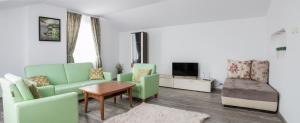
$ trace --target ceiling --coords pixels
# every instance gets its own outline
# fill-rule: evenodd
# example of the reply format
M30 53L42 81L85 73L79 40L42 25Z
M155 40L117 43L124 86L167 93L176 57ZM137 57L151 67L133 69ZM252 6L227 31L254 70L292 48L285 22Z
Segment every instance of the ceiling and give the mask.
M270 0L0 0L0 8L6 8L25 5L39 3L44 3L67 8L72 10L77 11L88 14L95 15L100 15L106 19L110 20L123 31L166 26L186 24L195 23L215 21L245 18L258 17L265 16L270 4Z

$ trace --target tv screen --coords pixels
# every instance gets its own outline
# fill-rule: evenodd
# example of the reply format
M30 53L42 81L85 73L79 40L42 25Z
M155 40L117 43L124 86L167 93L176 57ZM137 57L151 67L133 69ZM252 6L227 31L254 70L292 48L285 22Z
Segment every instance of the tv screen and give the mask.
M196 76L197 78L198 74L198 63L179 63L173 62L172 65L172 75L175 76Z

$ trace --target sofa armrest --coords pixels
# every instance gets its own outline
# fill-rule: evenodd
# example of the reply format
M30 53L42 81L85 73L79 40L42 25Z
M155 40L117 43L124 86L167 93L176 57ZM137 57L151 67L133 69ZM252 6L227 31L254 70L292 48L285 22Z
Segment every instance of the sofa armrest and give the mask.
M125 73L123 74L118 74L117 77L117 81L121 81L119 82L126 81L132 81L132 75L134 74L130 73Z
M103 72L104 78L106 80L110 80L111 81L112 80L112 76L111 72Z
M54 85L47 85L49 86L45 86L37 87L39 93L40 93L42 97L47 97L56 95L55 94L55 89Z
M141 90L144 91L145 96L154 94L158 93L159 89L159 78L158 74L156 74L147 76L141 78L141 84L144 88Z
M77 93L73 92L72 93L68 93L49 97L31 100L22 102L16 103L14 105L16 112L16 118L18 122L16 123L77 123L79 122L78 101L77 97Z

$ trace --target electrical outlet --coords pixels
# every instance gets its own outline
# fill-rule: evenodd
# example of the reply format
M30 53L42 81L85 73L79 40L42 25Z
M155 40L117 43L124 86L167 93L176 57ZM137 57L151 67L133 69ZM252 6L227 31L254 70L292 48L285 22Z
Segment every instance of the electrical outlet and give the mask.
M294 34L298 34L299 32L299 28L298 27L294 27L291 29L291 33Z

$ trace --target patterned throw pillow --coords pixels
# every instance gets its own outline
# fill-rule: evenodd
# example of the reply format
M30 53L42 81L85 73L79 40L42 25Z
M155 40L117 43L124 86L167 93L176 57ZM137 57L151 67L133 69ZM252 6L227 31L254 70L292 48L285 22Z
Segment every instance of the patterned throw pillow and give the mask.
M103 72L102 68L95 68L97 69L91 68L90 70L90 74L89 77L90 75L90 80L103 80L104 78Z
M253 61L240 61L228 60L227 75L228 78L245 79L252 79L250 78L251 68L251 62Z
M252 62L251 75L251 79L256 81L261 82L268 83L269 75L269 62L267 61L259 61L253 60Z
M42 97L38 91L36 86L32 84L28 86L29 90L30 90L35 100L36 99L41 98Z
M42 98L41 94L39 93L37 87L37 83L34 81L27 79L23 79L24 83L26 84L30 91L34 99Z
M37 83L35 84L37 87L46 86L50 84L48 80L47 76L34 76L27 79L35 82Z
M140 69L136 75L134 77L133 81L136 82L140 82L140 79L145 76L150 75L152 70L150 69Z

